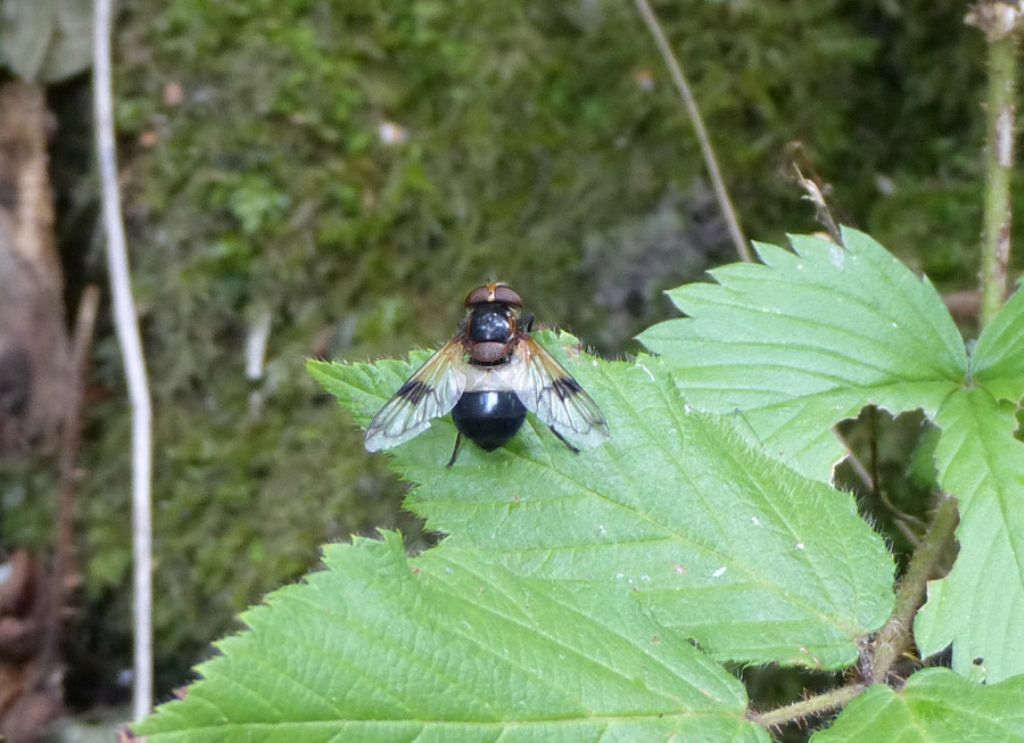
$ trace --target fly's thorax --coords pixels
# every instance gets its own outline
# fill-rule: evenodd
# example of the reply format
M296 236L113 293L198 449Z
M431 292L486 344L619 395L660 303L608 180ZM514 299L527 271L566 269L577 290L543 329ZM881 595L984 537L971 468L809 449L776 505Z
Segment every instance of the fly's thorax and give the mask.
M514 319L518 311L507 305L499 303L485 303L474 306L470 312L467 330L468 339L473 343L496 342L508 343L513 338L516 328Z
M472 362L479 364L492 365L505 361L509 356L516 338L518 309L503 303L479 303L472 307L466 320L463 331L465 340Z

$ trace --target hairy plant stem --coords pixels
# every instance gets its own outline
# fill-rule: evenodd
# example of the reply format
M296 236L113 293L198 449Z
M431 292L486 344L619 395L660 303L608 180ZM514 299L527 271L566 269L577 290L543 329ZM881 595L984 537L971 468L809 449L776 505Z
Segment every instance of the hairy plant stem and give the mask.
M717 200L728 228L731 239L741 259L746 262L753 261L753 255L741 228L733 205L724 182L708 133L705 127L701 113L677 58L673 52L658 20L647 0L635 0L636 5L650 32L665 62L692 124L708 171Z
M907 571L897 589L893 614L868 648L864 679L777 709L761 713L749 712L747 718L764 727L774 728L842 707L873 684L886 682L893 666L910 644L914 616L924 601L927 582L934 574L948 547L958 523L957 500L944 496L935 513L928 531L912 558Z
M986 105L987 130L981 270L981 323L983 327L997 314L1005 298L1008 285L1008 267L1010 254L1012 217L1010 184L1014 159L1017 42L1017 34L1021 21L1021 9L999 0L982 0L968 16L967 22L978 27L985 32L988 42L987 60L988 70L988 85Z
M762 713L752 713L748 715L749 719L766 728L777 728L791 722L804 719L811 716L843 707L867 688L866 684L858 683L837 688L825 693L810 697L802 701Z
M956 498L944 496L935 513L928 531L912 558L907 571L900 583L896 593L895 607L892 615L870 646L869 679L872 683L884 683L893 665L910 645L914 616L924 601L927 581L932 578L950 543L959 520Z

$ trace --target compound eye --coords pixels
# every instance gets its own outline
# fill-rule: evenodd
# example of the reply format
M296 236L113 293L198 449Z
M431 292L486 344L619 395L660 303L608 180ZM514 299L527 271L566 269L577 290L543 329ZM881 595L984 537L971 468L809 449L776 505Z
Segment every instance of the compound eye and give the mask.
M520 295L514 290L506 284L496 284L493 293L494 299L491 301L517 308L522 307L522 301Z
M465 306L469 308L481 303L492 303L503 304L518 308L522 306L522 301L520 295L505 283L498 282L484 285L475 289L468 294L465 300Z
M488 285L484 285L472 290L466 297L465 302L465 306L469 308L477 304L488 302L488 297L491 293L490 287Z

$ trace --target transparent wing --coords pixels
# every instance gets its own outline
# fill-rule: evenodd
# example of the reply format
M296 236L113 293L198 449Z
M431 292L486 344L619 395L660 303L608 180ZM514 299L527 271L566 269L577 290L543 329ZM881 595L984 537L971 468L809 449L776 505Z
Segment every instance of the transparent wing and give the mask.
M462 369L464 362L464 349L458 339L453 339L440 348L407 380L373 418L364 434L364 444L367 450L374 451L391 448L411 439L429 428L430 420L447 414L455 405L465 389L466 377Z
M539 344L531 338L524 336L516 349L516 373L520 376L513 387L524 406L573 447L587 448L599 445L609 437L608 424L598 405L582 388L569 372Z

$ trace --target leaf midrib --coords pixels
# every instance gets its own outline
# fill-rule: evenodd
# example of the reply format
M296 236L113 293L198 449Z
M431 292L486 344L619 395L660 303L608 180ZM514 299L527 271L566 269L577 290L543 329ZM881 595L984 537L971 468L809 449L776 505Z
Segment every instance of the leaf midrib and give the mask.
M678 712L611 715L594 715L574 717L552 717L523 720L427 720L416 718L346 718L334 720L283 720L279 722L232 722L191 725L183 732L222 731L234 729L272 728L278 731L288 727L363 725L377 724L458 727L526 727L556 725L572 725L589 722L612 723L633 721L640 722L679 719L720 719L737 723L742 727L744 722L740 716L723 711L682 710ZM180 734L178 730L149 733L150 737ZM210 700L202 699L204 703L223 714L220 708Z
M704 694L710 701L725 706L729 702L716 697L712 697L679 673L664 660L652 654L649 648L639 644L631 637L620 633L616 628L597 621L580 611L578 607L565 603L545 593L545 598L564 610L568 611L584 622L623 641L633 650L661 668L667 675L684 684L691 689ZM538 625L530 625L489 607L480 606L465 598L451 593L452 600L478 609L501 619L523 630L542 637L554 646L571 654L588 664L595 666L627 683L632 683L633 679L620 670L609 666L598 659L584 655L581 650L567 646L546 632ZM484 576L474 570L467 564L448 560L508 599L513 599L503 592ZM652 696L658 696L665 700L678 703L682 700L671 690L655 689L645 682L644 688L651 691Z

